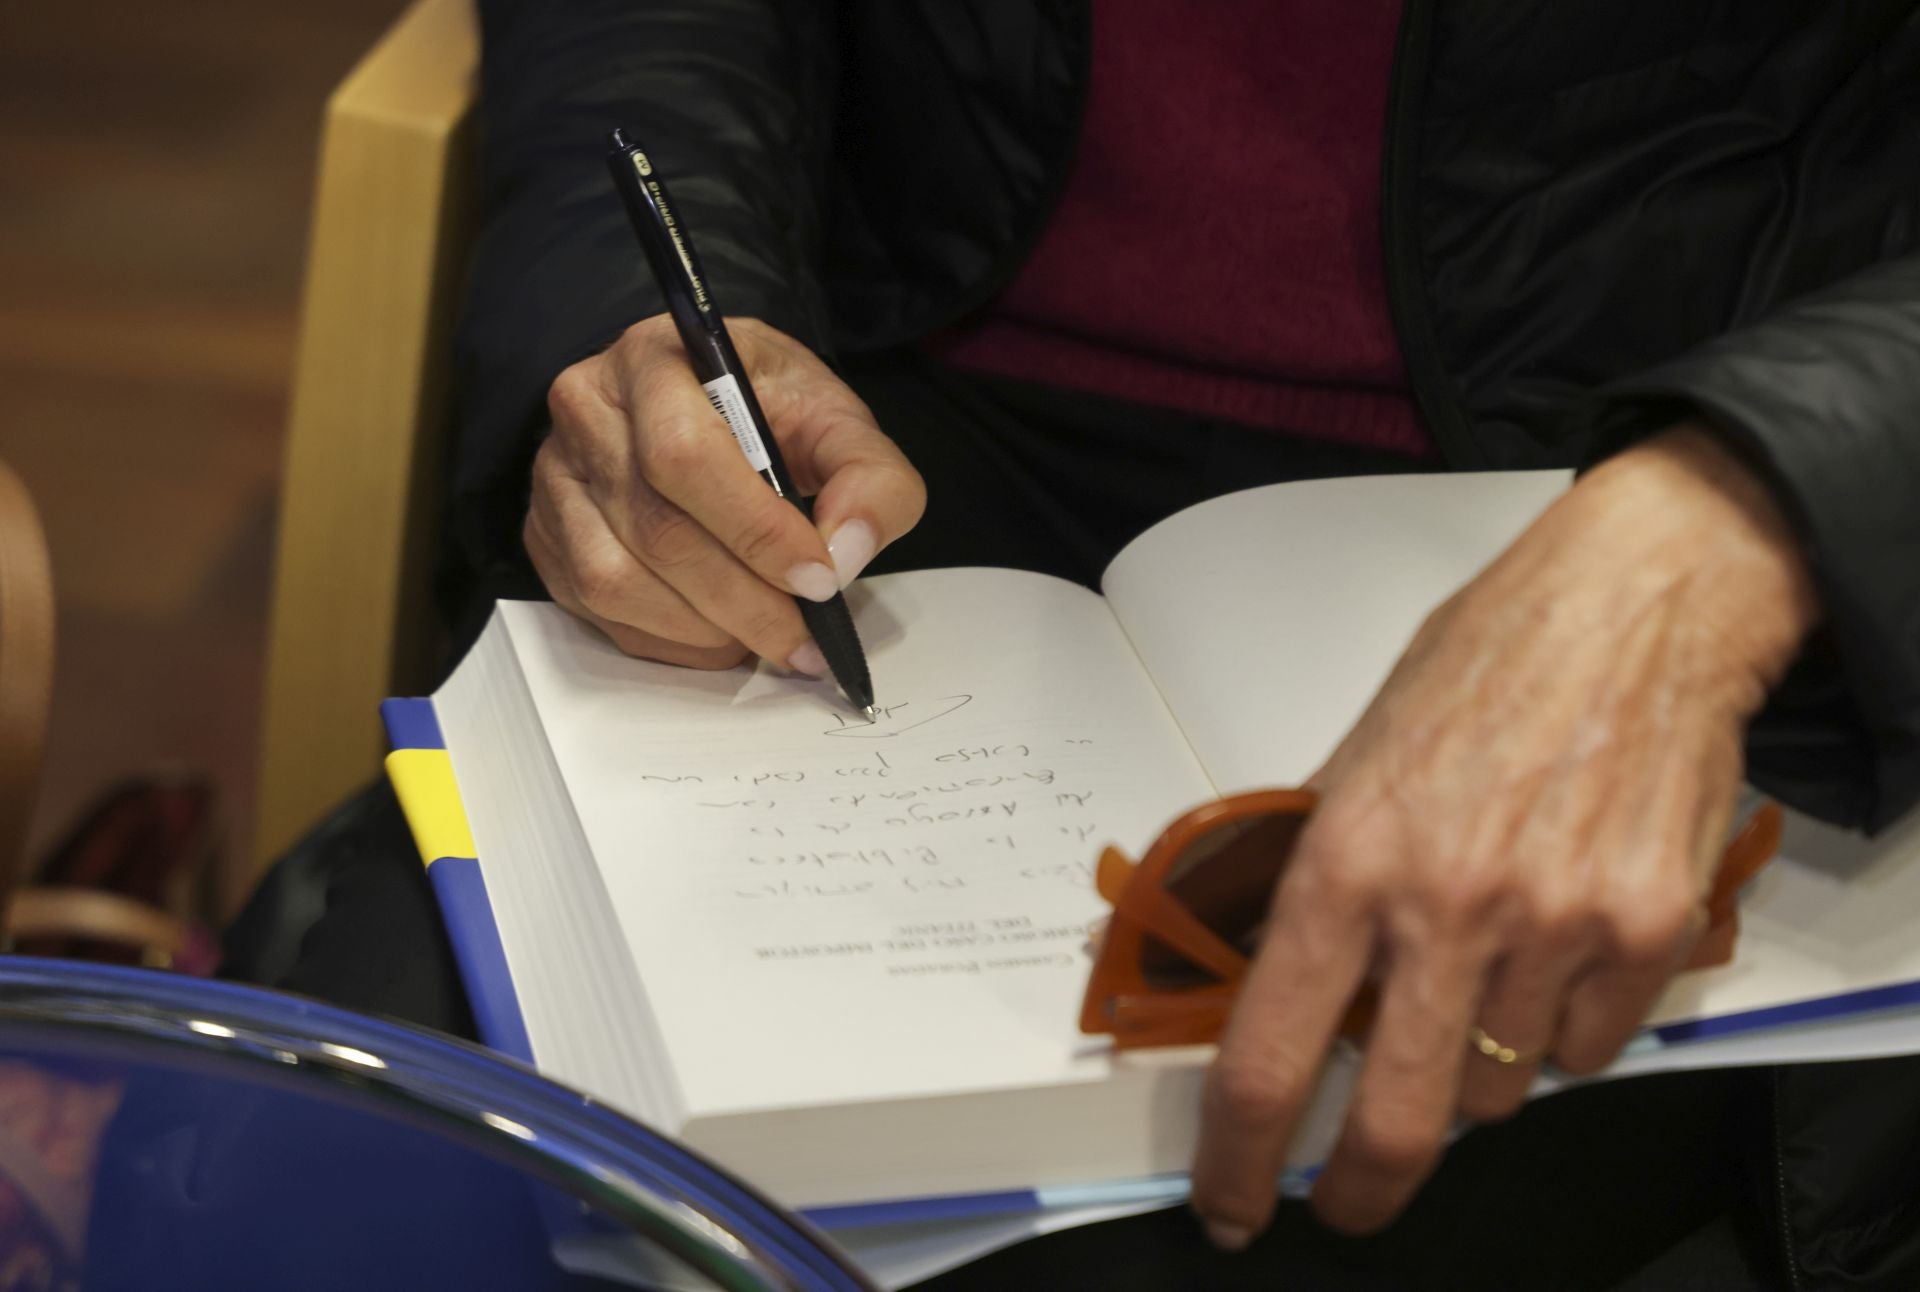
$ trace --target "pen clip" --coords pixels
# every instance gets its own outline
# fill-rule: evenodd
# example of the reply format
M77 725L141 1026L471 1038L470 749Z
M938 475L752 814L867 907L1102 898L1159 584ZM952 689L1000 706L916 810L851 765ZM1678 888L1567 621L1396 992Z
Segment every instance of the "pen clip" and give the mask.
M644 149L622 129L614 129L610 138L612 148L607 159L612 178L623 198L670 311L683 328L691 324L706 332L718 330L720 315L713 302L689 235L677 218L670 197Z

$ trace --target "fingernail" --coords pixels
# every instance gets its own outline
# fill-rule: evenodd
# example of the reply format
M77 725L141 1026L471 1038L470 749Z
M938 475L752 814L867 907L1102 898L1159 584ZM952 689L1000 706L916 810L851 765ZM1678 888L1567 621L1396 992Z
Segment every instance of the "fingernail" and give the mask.
M1238 1252L1247 1247L1252 1238L1252 1231L1245 1227L1217 1221L1208 1221L1205 1226L1209 1239L1216 1247L1229 1252Z
M808 640L791 654L788 660L788 665L792 670L817 678L825 677L829 668L822 652L815 642Z
M877 552L877 538L871 525L867 521L855 519L842 524L827 543L838 577L839 587L843 588L851 584Z
M809 562L794 566L787 574L787 584L795 594L816 602L826 602L836 595L840 587L833 569L819 562Z

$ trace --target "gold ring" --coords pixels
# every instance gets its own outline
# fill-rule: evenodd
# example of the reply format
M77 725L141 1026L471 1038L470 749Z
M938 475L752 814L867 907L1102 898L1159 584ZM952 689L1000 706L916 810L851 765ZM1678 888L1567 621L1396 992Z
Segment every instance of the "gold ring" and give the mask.
M1541 1062L1545 1057L1550 1046L1531 1051L1520 1051L1499 1042L1479 1026L1469 1028L1468 1042L1478 1053L1502 1065L1529 1065Z

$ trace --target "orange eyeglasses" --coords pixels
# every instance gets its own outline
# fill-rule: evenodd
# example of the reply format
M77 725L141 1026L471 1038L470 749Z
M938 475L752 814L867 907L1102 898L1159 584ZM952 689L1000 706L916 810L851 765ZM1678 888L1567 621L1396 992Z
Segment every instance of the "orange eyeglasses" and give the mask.
M1248 968L1259 928L1297 839L1318 802L1312 790L1287 789L1242 793L1196 808L1168 825L1137 866L1114 846L1103 850L1096 872L1097 890L1114 909L1099 939L1079 1022L1082 1033L1111 1036L1116 1049L1213 1043L1218 1038ZM1782 810L1771 802L1752 815L1727 846L1708 899L1708 926L1686 967L1702 968L1730 960L1738 933L1737 894L1777 851L1783 828ZM1364 1036L1375 1006L1371 988L1356 997L1342 1025L1344 1035Z

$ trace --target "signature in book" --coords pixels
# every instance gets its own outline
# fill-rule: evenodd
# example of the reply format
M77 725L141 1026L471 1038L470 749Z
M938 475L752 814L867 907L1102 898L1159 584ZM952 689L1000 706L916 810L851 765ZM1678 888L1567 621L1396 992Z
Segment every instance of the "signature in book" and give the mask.
M919 703L909 701L877 708L877 719L871 722L828 711L837 726L821 733L828 736L858 739L878 739L894 737L940 719L969 704L973 696L962 694Z

